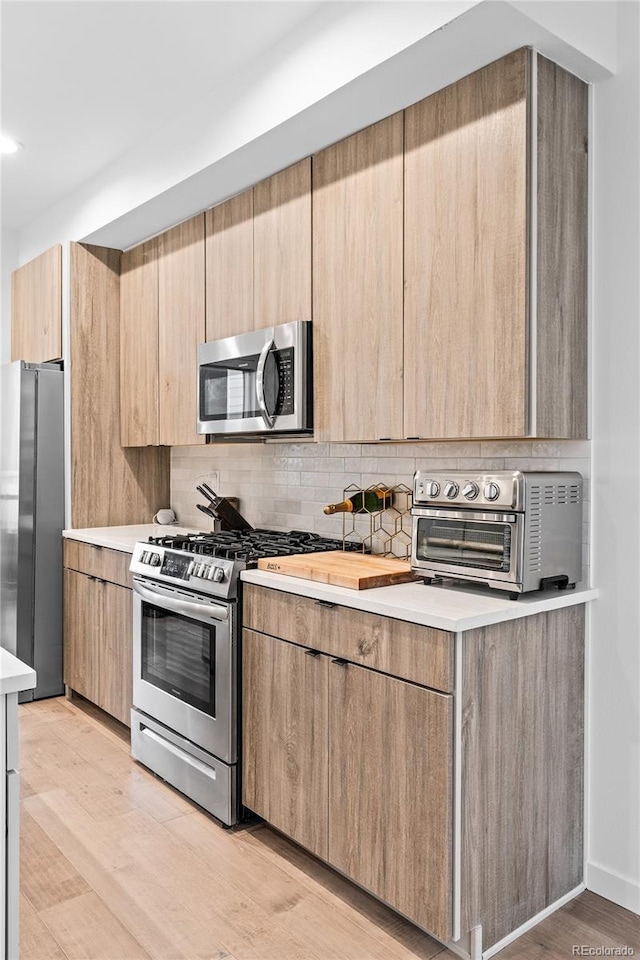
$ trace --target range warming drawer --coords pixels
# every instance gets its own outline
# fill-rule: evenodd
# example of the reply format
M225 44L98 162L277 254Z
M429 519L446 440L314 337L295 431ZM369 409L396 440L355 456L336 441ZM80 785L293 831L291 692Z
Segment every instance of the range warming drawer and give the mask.
M209 754L156 721L133 709L131 713L131 755L225 824L232 825L237 822L236 789L237 778L235 765L228 765Z

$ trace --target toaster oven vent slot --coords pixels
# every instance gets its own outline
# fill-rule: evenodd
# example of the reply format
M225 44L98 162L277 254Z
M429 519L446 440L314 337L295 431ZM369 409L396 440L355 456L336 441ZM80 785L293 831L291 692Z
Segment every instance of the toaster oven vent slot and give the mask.
M536 486L532 488L531 495L532 502L539 502L541 499L545 505L553 506L558 505L576 504L581 502L581 497L580 486L577 484L548 484L543 487Z
M529 572L535 573L540 571L542 566L542 512L543 490L538 484L531 488L530 506L527 517L528 532L529 534L527 559ZM547 504L546 491L555 488L547 486L544 493L544 502Z

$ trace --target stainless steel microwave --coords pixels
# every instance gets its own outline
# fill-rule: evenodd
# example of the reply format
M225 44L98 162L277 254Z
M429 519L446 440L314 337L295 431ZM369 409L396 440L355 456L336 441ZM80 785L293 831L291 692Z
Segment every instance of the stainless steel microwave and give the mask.
M240 435L263 436L278 434L306 434L313 430L313 376L311 320L292 322L202 344L198 348L198 414L197 431L201 434L227 436Z

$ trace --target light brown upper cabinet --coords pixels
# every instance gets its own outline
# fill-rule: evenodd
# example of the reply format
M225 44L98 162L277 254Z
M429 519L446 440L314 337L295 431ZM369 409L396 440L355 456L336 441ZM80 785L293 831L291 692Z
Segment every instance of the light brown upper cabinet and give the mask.
M311 318L311 160L307 158L206 212L206 341L227 337L290 321Z
M587 145L588 91L585 83L530 50L520 49L405 110L405 174L404 437L429 438L508 437L527 436L577 438L587 436Z
M254 325L256 329L296 320L309 320L311 316L311 159L307 158L257 184L253 190L254 232Z
M254 330L253 297L253 188L206 211L206 341L237 335Z
M361 441L403 437L402 393L403 333L403 116L400 112L324 150L313 158L313 302L315 373L315 435L318 440Z
M159 364L158 359L158 242L155 238L122 254L121 263L120 294L121 324L120 351L121 435L121 446L160 445L158 399Z
M204 214L200 214L158 236L159 381L159 442L168 446L205 443L206 438L196 432L197 410L196 396L197 386L197 346L205 340L205 267Z
M11 282L11 359L37 363L60 359L62 355L62 251L61 245L56 245L12 273Z
M205 442L205 438L196 433L196 383L197 345L205 340L205 257L204 214L200 214L153 239L122 254L120 297L121 353L120 360L121 442L123 446L172 445L191 445Z

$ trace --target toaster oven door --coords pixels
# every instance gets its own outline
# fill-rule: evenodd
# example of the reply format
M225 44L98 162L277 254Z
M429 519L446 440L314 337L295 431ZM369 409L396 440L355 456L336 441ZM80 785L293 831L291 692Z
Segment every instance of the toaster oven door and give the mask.
M492 580L516 585L521 579L520 561L524 518L522 514L439 509L413 509L412 567L426 575L460 577L465 579Z

